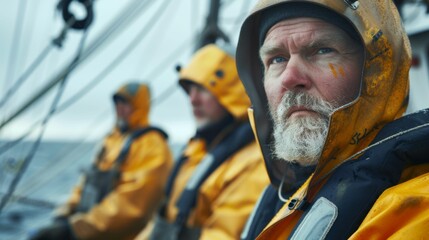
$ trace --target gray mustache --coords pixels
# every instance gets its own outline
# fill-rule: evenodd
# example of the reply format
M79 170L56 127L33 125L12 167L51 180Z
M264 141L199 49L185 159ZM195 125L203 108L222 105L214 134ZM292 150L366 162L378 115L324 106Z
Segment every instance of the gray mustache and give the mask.
M283 109L282 113L286 115L290 108L295 107L304 107L310 110L314 111L318 113L324 117L329 117L332 112L334 111L335 107L329 102L302 91L291 91L286 93L282 98L280 105Z

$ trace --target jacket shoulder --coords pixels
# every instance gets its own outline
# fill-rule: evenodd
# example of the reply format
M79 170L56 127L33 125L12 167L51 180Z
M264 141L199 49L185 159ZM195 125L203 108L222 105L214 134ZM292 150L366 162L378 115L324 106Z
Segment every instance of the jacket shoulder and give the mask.
M424 239L427 235L427 224L429 221L429 191L429 173L427 173L387 189L377 200L357 231L352 235L351 239ZM373 238L374 232L377 232L377 238Z

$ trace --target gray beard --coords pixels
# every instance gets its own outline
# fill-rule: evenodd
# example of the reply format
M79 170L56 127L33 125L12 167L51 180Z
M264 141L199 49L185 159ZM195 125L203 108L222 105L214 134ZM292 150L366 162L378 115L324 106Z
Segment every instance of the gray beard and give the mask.
M285 161L293 163L297 163L303 166L307 166L316 165L321 155L329 128L329 118L334 110L333 105L321 99L315 97L303 92L288 92L283 97L276 111L270 108L274 124L274 138L273 151L276 157ZM289 119L285 118L288 111L292 106L302 106L312 110L318 113L318 115L300 116Z

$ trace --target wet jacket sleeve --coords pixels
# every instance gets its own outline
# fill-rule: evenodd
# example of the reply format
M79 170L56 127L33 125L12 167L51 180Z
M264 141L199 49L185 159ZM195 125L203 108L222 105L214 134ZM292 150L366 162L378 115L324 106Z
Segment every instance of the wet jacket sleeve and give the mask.
M249 149L248 147L239 152L232 160L220 167L219 172L222 172L217 178L209 178L207 185L211 185L211 189L202 189L202 194L200 194L199 201L202 210L199 214L201 218L205 218L204 215L210 214L203 224L201 240L222 239L240 239L240 235L249 216L252 211L254 206L263 190L269 183L268 178L262 158L258 158L258 150L257 146L252 144Z
M382 239L424 239L428 237L429 217L429 174L425 174L396 186L389 188L380 196L359 228L350 239L371 239L375 240Z
M128 157L121 170L122 175L119 185L99 204L93 208L86 214L75 214L70 219L72 228L76 236L80 239L127 239L123 236L130 236L137 234L145 225L152 215L161 200L164 186L172 164L171 155L166 142L160 134L156 132L151 132L133 141Z

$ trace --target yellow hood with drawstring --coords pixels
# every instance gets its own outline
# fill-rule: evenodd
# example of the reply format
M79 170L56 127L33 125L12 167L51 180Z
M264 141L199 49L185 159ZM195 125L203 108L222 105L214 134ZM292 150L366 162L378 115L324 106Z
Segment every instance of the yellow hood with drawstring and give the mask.
M167 142L163 135L156 131L150 131L136 138L132 143L125 161L120 168L121 175L117 186L98 204L86 213L76 213L74 210L81 198L81 192L83 188L83 181L75 188L69 201L66 205L59 209L58 215L68 217L72 230L78 239L133 239L152 217L163 197L163 192L172 164L172 155ZM96 167L101 170L107 170L112 168L121 150L126 139L133 130L148 126L149 96L147 86L140 84L129 84L120 88L115 94L127 99L132 105L134 109L131 118L130 124L132 130L124 133L115 128L104 140L103 147L95 159Z
M308 188L318 182L323 184L327 177L340 165L359 156L355 154L367 147L384 125L402 116L408 104L409 84L408 72L410 67L411 50L408 38L403 28L399 14L392 0L360 0L356 9L348 3L352 1L310 0L295 1L291 0L260 0L242 25L236 56L238 71L248 94L252 102L252 108L249 113L253 123L254 131L261 148L272 184L278 188L283 179L284 186L292 185L297 179L299 169L291 168L287 163L273 159L270 150L272 139L272 121L269 116L268 103L263 84L263 70L260 63L259 52L260 44L259 40L260 20L263 13L281 4L287 4L297 2L313 4L330 9L351 23L360 37L364 48L364 63L362 73L360 94L356 100L337 109L330 117L329 130L321 156L314 172L290 199L312 198L320 188ZM257 239L286 239L297 223L302 213L287 208L288 201ZM375 222L367 218L352 239L386 239L358 233L365 231L375 224L382 225L386 222ZM427 228L427 223L425 228L414 228L417 237ZM420 190L424 191L424 185L420 184ZM398 193L403 193L403 186ZM391 232L396 231L393 226ZM396 208L391 206L390 210ZM400 204L400 200L395 203Z
M350 21L360 36L365 47L365 55L360 94L356 100L336 110L330 118L329 132L326 141L315 175L315 180L324 175L370 143L382 127L387 123L402 116L408 104L409 83L408 72L410 67L411 51L409 42L401 24L399 14L391 0L375 1L359 1L360 5L357 10L353 10L343 1L314 1L273 1L263 0L258 3L251 15L247 18L242 27L237 52L237 65L239 73L247 92L251 99L253 108L251 114L255 121L257 138L261 144L264 156L270 171L270 176L273 183L278 187L283 174L283 166L275 166L280 161L270 162L270 154L267 146L270 145L272 124L269 114L267 98L262 81L263 71L259 63L258 20L262 11L278 4L289 2L305 2L317 4L327 7Z
M233 115L235 119L247 120L247 110L250 105L250 101L241 82L240 82L235 63L235 59L225 51L214 44L211 44L204 47L197 52L192 59L189 64L180 71L180 78L179 83L187 92L187 87L186 83L191 82L200 85L210 92L229 113Z

